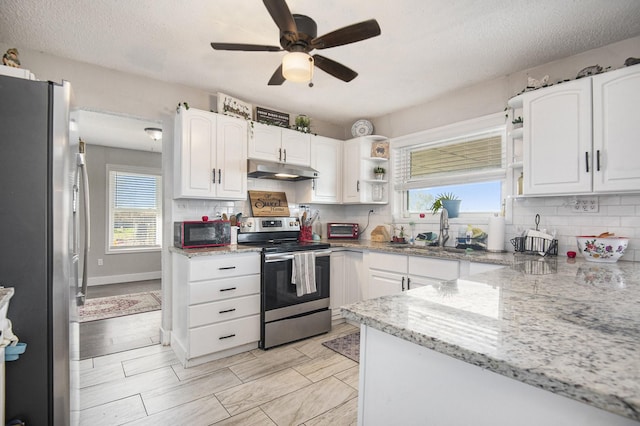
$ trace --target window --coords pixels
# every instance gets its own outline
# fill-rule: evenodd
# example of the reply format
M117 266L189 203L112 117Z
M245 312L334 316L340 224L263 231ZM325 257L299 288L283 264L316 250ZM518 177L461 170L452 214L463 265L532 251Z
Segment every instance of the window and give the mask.
M108 204L108 235L107 252L123 252L157 250L161 248L162 213L161 206L161 174L159 170L155 170L107 165L109 199Z
M502 205L502 190L506 177L506 151L504 117L498 126L495 120L482 119L470 126L468 122L450 126L445 129L438 129L409 137L407 141L401 141L398 148L394 149L394 184L402 202L402 216L408 217L412 214L428 212L433 200L441 193L452 193L462 200L461 213L479 213L500 212Z

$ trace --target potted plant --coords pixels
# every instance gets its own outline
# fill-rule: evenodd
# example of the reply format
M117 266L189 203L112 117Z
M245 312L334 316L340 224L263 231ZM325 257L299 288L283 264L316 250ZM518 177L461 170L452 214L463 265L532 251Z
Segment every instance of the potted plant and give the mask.
M518 116L517 118L512 121L513 127L513 129L521 128L523 125L523 120L521 116Z
M295 129L302 132L307 133L311 132L310 131L310 119L308 116L304 115L298 115L295 119Z
M373 172L377 180L383 180L385 175L386 171L383 167L379 166L375 166L377 167L374 167Z
M452 193L442 193L437 195L430 208L432 214L436 214L441 208L445 208L447 210L449 218L454 218L458 217L461 200L457 196Z

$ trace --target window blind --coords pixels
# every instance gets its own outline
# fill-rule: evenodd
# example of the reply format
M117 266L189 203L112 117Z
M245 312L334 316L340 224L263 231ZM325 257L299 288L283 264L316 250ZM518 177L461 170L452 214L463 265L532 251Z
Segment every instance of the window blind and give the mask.
M502 132L493 131L490 133L480 134L449 140L409 146L401 148L395 153L395 189L402 190L466 183L500 179L505 177L505 161L506 155Z
M115 250L129 248L159 248L161 244L161 176L117 170L109 170L109 236L109 250Z

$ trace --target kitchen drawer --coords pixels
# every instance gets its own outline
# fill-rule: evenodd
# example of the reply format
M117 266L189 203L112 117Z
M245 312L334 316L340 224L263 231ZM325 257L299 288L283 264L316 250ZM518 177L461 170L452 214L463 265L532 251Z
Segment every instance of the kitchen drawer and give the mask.
M385 271L403 274L407 273L407 255L399 255L374 252L369 253L369 268Z
M459 276L459 261L445 260L415 256L409 256L409 260L408 262L410 275L416 275L444 280L448 280L457 279Z
M260 295L257 294L248 296L197 305L189 307L189 327L195 327L218 322L232 320L238 318L260 313Z
M199 258L192 258L189 263L189 277L190 281L198 281L202 280L254 274L260 274L260 255L257 253L249 253L245 254L223 255L210 256Z
M189 330L189 336L190 348L188 357L193 358L213 353L260 340L260 314L252 316L201 327L194 328Z
M227 278L215 280L192 283L189 286L190 288L188 305L218 301L243 296L260 293L260 274Z

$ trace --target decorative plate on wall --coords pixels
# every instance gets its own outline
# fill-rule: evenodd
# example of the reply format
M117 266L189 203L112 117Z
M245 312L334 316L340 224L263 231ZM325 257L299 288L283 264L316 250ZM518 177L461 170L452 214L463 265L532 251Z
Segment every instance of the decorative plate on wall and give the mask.
M373 125L369 120L361 119L356 121L353 125L351 129L353 137L357 137L371 135L373 132Z

